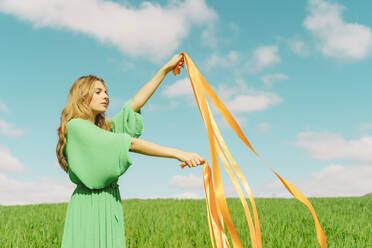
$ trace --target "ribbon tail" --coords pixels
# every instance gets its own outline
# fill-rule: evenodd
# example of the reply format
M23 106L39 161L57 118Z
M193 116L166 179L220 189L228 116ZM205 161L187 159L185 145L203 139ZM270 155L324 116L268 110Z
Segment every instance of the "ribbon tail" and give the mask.
M249 228L252 245L253 248L261 248L262 244L260 228L259 223L258 216L254 199L252 192L239 168L230 153L224 141L217 125L210 110L208 103L207 102L208 111L211 121L213 129L217 138L218 142L216 140L219 155L232 181L239 196L244 209ZM249 196L252 206L255 222L254 224L244 195L238 182L237 178L235 176L233 171L230 166L229 161L233 166L236 173L241 181L242 181L246 191ZM221 152L223 148L224 152ZM225 154L227 154L227 159Z
M212 228L211 232L213 236L211 234L211 239L216 239L217 247L220 248L229 247L229 245L226 237L224 233L224 230L223 223L221 220L221 213L217 203L216 200L215 194L213 190L212 178L211 174L211 170L207 162L204 166L203 171L203 175L206 194L207 206L208 209L211 217L211 224ZM214 241L212 241L213 246L214 245ZM227 245L226 243L227 240Z

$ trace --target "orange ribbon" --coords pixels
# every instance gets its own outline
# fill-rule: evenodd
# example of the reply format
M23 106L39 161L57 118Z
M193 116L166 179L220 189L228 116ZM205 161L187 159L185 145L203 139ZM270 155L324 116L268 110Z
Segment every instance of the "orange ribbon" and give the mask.
M218 248L230 247L230 245L224 231L224 222L225 222L231 238L234 247L243 247L230 215L224 193L219 167L217 153L221 159L238 193L240 199L243 206L250 233L251 243L253 248L262 248L262 242L260 228L256 206L251 190L243 175L228 149L215 122L206 99L205 92L207 94L222 115L237 135L250 149L253 153L261 159L264 163L280 180L289 192L297 199L308 207L314 220L316 233L319 244L322 248L326 248L326 237L317 217L316 213L308 199L294 186L275 172L255 151L235 120L231 114L220 100L186 53L182 52L183 57L181 61L173 70L174 75L180 74L180 67L183 67L183 60L186 60L186 66L197 104L208 132L208 137L211 154L213 173L213 181L211 169L206 161L203 166L203 178L206 198L206 202L208 217L208 221L212 246L215 247L215 241ZM249 196L253 211L254 223L253 221L245 197L229 163L231 164L243 185L245 190ZM180 167L184 168L187 163L183 163Z

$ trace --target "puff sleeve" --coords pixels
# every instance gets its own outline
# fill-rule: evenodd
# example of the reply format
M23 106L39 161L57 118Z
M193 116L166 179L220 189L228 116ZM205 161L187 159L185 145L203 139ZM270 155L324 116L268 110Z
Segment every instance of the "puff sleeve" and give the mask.
M113 133L100 128L88 120L76 118L71 120L66 124L67 128L67 137L65 153L69 169L85 186L91 189L99 189L107 186L116 180L125 172L132 163L132 161L128 154L131 142L131 136L125 133Z
M131 102L132 104L132 99L131 97L124 105L119 113L117 114L112 118L110 120L112 127L112 132L117 133L126 133L130 135L132 137L138 138L144 131L144 127L142 113L140 109L137 113L132 109Z

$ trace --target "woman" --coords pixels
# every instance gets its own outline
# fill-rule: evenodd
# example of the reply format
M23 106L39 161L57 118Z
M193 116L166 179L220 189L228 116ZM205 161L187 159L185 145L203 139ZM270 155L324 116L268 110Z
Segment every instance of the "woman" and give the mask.
M128 152L135 152L151 156L174 158L185 163L190 167L194 167L204 163L204 159L196 153L192 153L158 145L138 138L144 132L141 108L152 95L167 74L175 68L179 70L184 64L182 55L175 55L135 96L126 102L120 112L110 120L104 115L109 102L109 98L104 80L93 75L83 76L75 81L70 90L67 103L61 114L61 123L57 130L59 138L56 151L59 163L63 170L68 174L71 181L77 185L72 195L67 208L62 241L62 248L87 247L91 248L100 247L125 247L124 220L121 198L117 182L119 177L128 169L132 162Z

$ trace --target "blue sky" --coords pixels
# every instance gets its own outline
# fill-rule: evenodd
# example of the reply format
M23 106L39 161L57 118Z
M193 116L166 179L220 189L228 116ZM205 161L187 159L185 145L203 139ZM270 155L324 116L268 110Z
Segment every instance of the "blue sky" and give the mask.
M372 6L369 1L328 1L318 0L282 2L276 1L247 1L236 3L197 0L136 2L132 1L47 1L0 0L1 55L0 60L1 85L0 102L0 204L6 205L57 202L68 202L74 187L57 163L55 151L60 114L66 103L68 92L75 79L83 75L94 74L103 78L107 84L111 101L106 115L113 117L128 99L134 96L175 53L186 52L238 122L244 133L255 149L280 175L295 185L308 197L337 196L360 196L372 191L372 138L371 83L372 19L368 13ZM211 164L207 134L193 94L186 70L175 76L170 72L142 110L145 130L141 138L160 145L198 153ZM202 167L180 169L178 160L130 153L134 165L118 180L122 198L204 198ZM240 140L209 101L215 118L229 149L251 187L255 197L286 197L290 196L274 175ZM238 196L222 164L220 164L226 197Z

